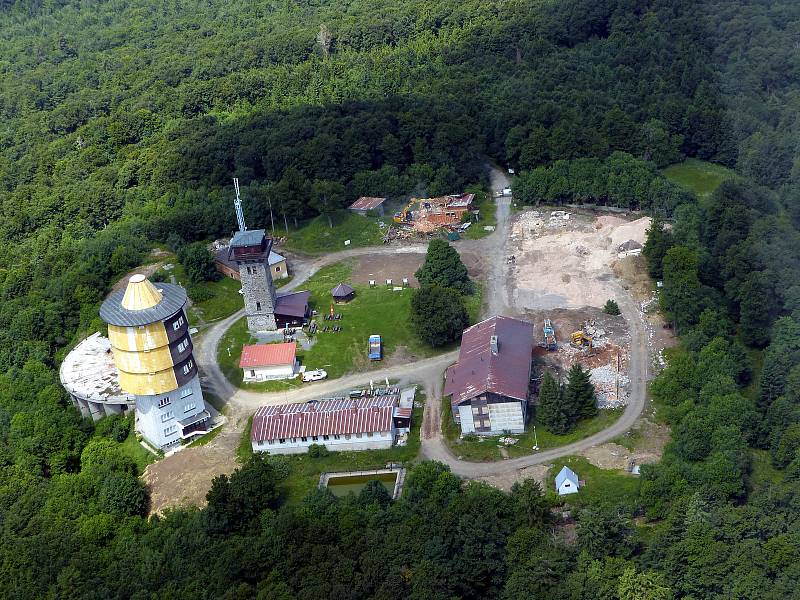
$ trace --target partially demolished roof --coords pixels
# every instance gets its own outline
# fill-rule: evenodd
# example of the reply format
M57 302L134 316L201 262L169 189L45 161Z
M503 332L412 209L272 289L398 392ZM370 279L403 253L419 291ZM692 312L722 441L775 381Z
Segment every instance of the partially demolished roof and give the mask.
M119 372L114 364L110 341L99 333L94 333L79 343L66 357L60 367L60 377L62 384L70 394L84 400L119 404L133 401L133 396L125 393L120 387Z

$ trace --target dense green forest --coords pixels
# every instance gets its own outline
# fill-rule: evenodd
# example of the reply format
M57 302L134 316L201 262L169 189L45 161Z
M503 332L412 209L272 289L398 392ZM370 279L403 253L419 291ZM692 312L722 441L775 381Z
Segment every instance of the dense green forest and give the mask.
M0 596L11 598L552 598L557 599L798 598L800 562L800 175L797 171L800 4L786 0L623 0L495 1L355 0L258 2L21 0L0 3L0 546ZM549 511L549 500L529 481L508 495L476 483L465 484L438 465L423 463L410 472L404 496L394 503L376 488L347 501L317 491L299 505L286 505L279 491L287 467L283 461L254 459L233 476L216 480L205 510L179 511L147 521L147 499L136 464L119 449L131 426L125 419L86 422L68 404L56 376L59 358L80 333L99 327L97 307L112 283L158 242L207 240L235 227L228 182L236 175L243 181L248 223L265 226L269 202L286 225L332 210L360 194L451 193L485 177L483 165L491 159L524 171L519 183L528 201L608 203L647 209L671 221L653 225L645 251L651 273L663 279L662 308L683 338L651 390L674 435L661 463L643 469L639 497L578 512L575 544ZM687 155L731 166L742 176L701 201L660 177L658 169Z

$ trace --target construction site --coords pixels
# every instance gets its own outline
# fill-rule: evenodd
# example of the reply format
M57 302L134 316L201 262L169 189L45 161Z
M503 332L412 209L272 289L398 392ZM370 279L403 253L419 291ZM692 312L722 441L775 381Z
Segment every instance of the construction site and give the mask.
M453 231L466 228L467 223L463 223L463 216L473 210L473 202L476 196L471 193L457 194L431 198L411 198L403 208L394 214L393 220L401 229L418 233L432 233L443 228Z
M506 250L508 303L536 324L537 347L535 353L539 364L563 375L576 363L590 371L601 409L626 406L630 383L628 375L630 339L629 327L623 317L605 314L602 309L607 300L619 297L624 290L614 270L618 262L634 260L641 251L650 222L649 217L630 220L617 215L597 215L586 212L528 210L518 214L513 220Z

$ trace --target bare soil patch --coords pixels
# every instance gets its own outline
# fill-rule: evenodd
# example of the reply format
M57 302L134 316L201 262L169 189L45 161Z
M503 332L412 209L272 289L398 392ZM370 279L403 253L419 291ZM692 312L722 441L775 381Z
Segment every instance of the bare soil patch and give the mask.
M181 507L202 506L206 505L206 495L211 486L212 479L221 474L230 474L236 466L233 459L247 418L240 418L236 420L230 418L218 436L206 445L190 448L186 448L148 466L143 475L143 479L149 490L151 503L150 514L162 514L165 509Z
M391 279L395 285L402 285L403 278L408 278L410 286L415 287L419 285L414 275L421 265L425 255L416 253L398 253L396 254L375 254L362 256L354 259L354 265L351 277L354 284L368 285L370 280L374 280L378 284L385 284L386 279Z
M504 491L508 492L515 482L531 478L539 482L543 490L546 490L548 486L547 475L551 465L535 465L511 472L477 478L477 479Z
M587 213L563 213L563 211L529 210L516 215L512 224L507 253L515 258L511 268L513 274L509 291L514 305L522 309L580 308L586 306L602 307L606 300L614 297L618 289L612 265L619 257L619 245L630 240L643 244L646 230L650 223L649 217L629 220L622 217L605 215L597 218Z
M395 285L402 285L403 278L408 278L410 287L418 287L419 283L414 275L424 262L425 255L421 253L400 252L393 254L373 254L361 256L353 259L352 281L357 284L368 285L371 280L384 285L387 279L391 279ZM461 252L461 257L471 277L481 280L486 271L486 265L479 255L468 252Z
M137 267L126 274L115 283L112 288L112 292L118 291L125 288L131 276L137 274L141 274L149 278L164 265L165 261L163 260L158 260L155 262ZM148 256L152 258L159 259L166 258L170 254L162 250L153 249Z

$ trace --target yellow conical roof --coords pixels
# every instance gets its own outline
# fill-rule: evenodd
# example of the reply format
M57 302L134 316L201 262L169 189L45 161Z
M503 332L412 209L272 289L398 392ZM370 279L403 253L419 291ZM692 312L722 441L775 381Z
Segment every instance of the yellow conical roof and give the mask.
M144 275L136 274L129 279L128 285L121 303L123 308L130 310L142 310L156 306L162 300L162 294Z

